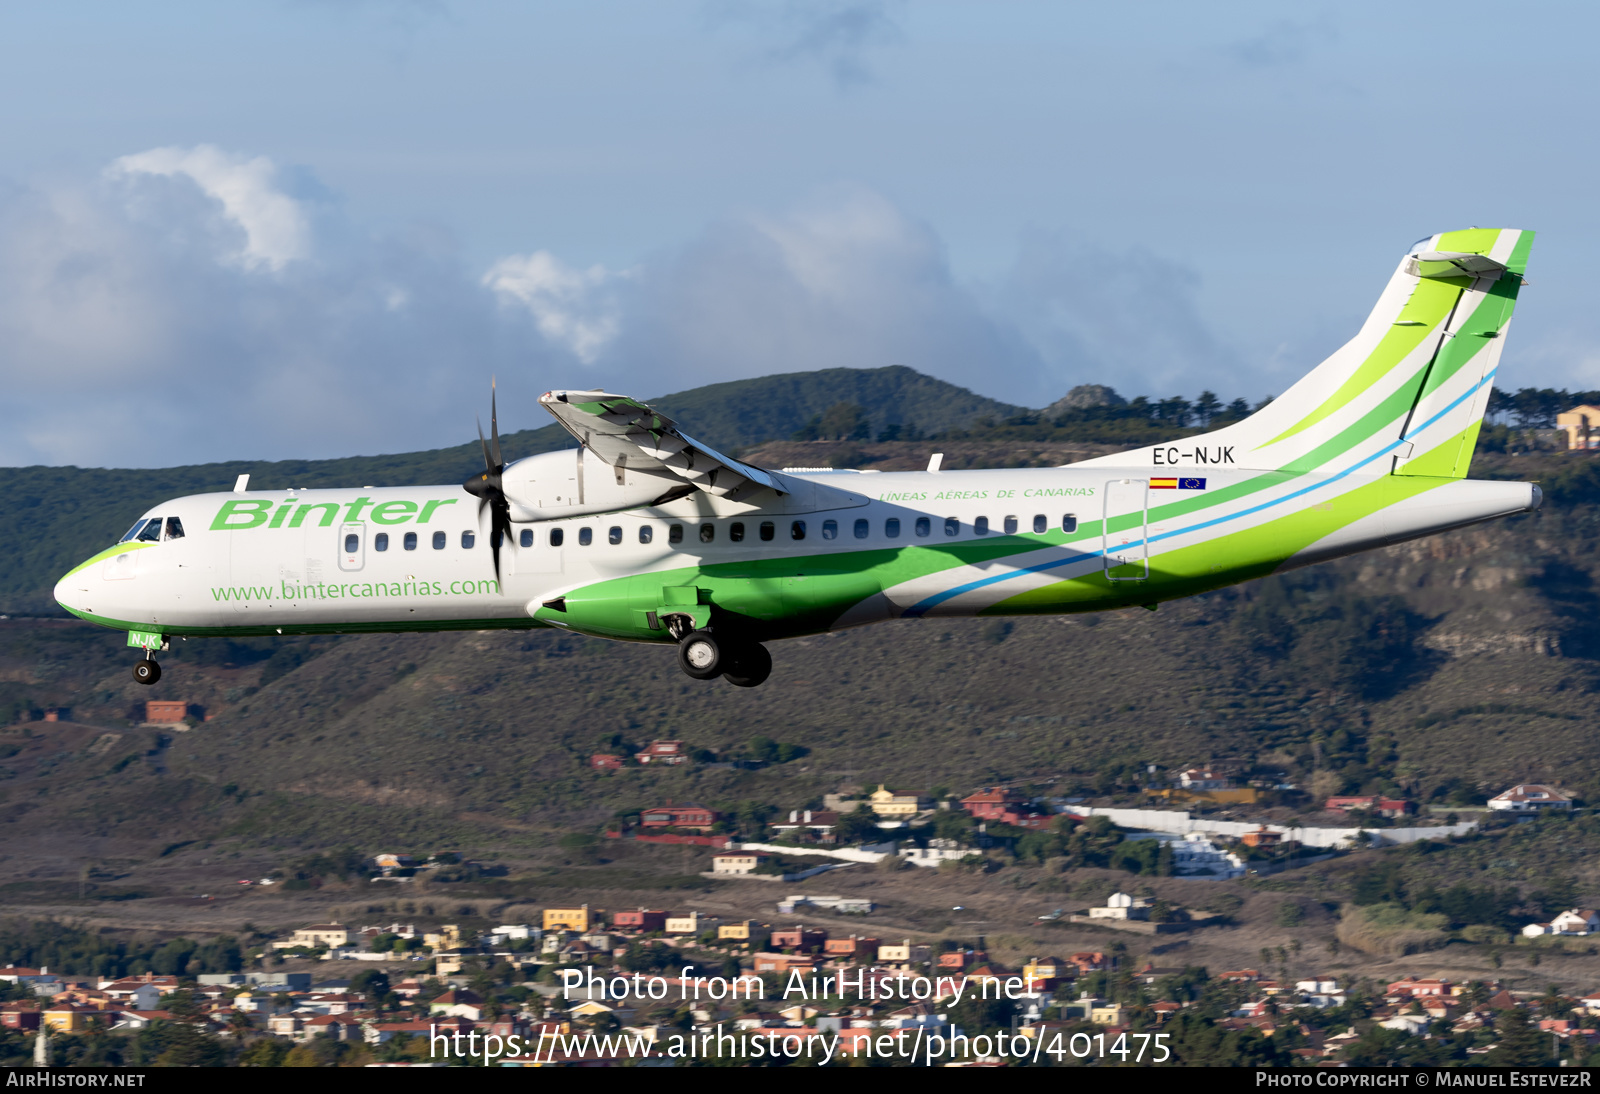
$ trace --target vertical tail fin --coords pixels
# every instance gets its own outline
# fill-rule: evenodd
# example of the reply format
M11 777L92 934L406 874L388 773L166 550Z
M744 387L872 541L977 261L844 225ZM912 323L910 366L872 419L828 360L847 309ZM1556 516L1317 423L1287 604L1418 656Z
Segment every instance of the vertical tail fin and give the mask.
M1280 397L1244 421L1182 443L1181 453L1224 453L1239 467L1308 471L1336 464L1341 468L1370 467L1370 473L1461 478L1466 475L1534 235L1531 231L1474 228L1432 236L1416 244L1400 263L1359 333ZM1172 446L1157 446L1087 462L1122 466L1171 463Z

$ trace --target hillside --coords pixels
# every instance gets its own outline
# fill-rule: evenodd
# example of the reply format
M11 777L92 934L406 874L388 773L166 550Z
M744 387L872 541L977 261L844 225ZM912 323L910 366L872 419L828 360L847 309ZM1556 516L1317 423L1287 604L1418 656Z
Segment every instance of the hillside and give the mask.
M0 614L60 614L49 594L56 579L70 567L116 539L140 513L166 497L229 489L238 475L249 472L254 489L364 485L382 486L460 482L482 467L482 455L475 441L450 448L401 454L313 461L230 462L152 470L87 469L71 467L0 468L0 538L13 546L7 564L0 572ZM909 424L925 434L958 429L985 417L1003 417L1021 410L899 366L871 370L833 369L721 383L650 400L654 406L681 422L687 432L713 446L734 449L795 434L841 403L864 408L866 430L874 436L890 424ZM503 451L509 460L573 445L570 436L555 424L503 436ZM529 416L544 415L538 408L525 408Z

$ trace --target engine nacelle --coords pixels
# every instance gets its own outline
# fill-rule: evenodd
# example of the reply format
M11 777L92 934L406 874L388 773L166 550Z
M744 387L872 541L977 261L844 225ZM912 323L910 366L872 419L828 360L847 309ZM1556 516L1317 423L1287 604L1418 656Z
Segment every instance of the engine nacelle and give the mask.
M614 512L661 503L692 493L696 488L671 474L643 473L623 464L608 466L585 447L574 450L544 453L511 463L504 469L502 482L514 522L523 523Z

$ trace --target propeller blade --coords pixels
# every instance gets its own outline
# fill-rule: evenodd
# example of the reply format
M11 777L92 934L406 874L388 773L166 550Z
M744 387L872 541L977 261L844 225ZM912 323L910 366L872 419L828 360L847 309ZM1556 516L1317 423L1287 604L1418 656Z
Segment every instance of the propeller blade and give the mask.
M485 439L481 426L481 418L477 418L476 421L479 439L487 470L492 473L495 469L495 463L491 459L489 446Z
M503 468L503 463L497 425L497 396L495 380L492 376L491 381L491 435L493 447L493 454L494 466L497 471Z
M504 465L498 432L496 384L491 378L491 437L485 439L480 418L476 419L478 434L486 469L463 484L466 491L479 499L478 515L481 522L485 506L491 511L491 548L496 580L501 578L501 549L504 541L512 536L513 530L510 515L510 505L502 486L502 476ZM514 541L510 544L514 550L516 546Z

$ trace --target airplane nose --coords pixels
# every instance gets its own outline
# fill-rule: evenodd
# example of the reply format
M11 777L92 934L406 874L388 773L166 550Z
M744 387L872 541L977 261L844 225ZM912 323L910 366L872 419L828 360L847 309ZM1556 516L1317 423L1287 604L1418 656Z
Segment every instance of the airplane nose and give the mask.
M57 582L53 590L53 598L64 609L75 614L90 610L88 599L92 587L87 579L93 568L86 565L75 568Z

